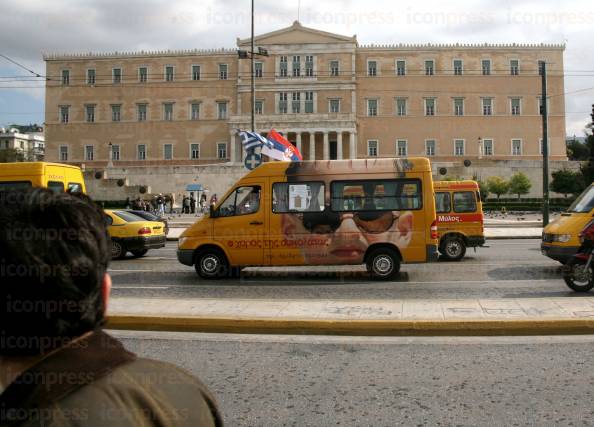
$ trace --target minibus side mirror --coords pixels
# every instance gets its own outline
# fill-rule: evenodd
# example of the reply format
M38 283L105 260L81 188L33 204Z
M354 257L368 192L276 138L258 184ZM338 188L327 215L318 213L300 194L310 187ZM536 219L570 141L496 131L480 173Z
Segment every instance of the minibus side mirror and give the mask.
M216 212L214 207L215 206L211 204L209 207L209 213L211 218L215 218L216 216Z

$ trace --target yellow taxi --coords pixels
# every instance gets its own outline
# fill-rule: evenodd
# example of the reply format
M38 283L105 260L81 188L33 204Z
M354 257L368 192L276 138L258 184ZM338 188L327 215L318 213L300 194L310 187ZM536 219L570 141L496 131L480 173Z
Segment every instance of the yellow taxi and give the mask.
M146 254L149 249L154 249L164 247L166 242L166 236L163 223L156 221L148 221L131 213L121 210L104 210L105 216L104 217L112 243L112 259L116 259L123 258L129 250L136 257L140 257Z
M543 230L541 246L541 250L544 255L563 264L570 260L573 255L577 252L581 244L579 238L579 234L592 219L594 216L594 183L587 187L583 192L572 204L567 211L562 213L560 217L548 224Z

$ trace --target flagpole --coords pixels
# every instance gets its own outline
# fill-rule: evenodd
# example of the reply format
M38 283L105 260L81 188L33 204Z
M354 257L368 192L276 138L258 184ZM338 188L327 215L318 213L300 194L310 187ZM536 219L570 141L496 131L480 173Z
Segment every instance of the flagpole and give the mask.
M251 131L255 133L255 86L254 63L254 0L251 0L251 57L250 61L251 73Z

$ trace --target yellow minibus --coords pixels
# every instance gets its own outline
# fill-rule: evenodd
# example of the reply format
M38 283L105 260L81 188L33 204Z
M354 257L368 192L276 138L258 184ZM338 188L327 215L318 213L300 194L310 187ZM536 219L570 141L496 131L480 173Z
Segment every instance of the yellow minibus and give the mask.
M43 162L15 162L13 163L4 163L0 164L0 191L23 189L34 187L45 187L56 192L86 192L83 176L80 167L71 165Z
M391 279L398 273L401 263L421 263L437 260L437 231L430 161L425 158L382 158L371 159L295 162L272 162L263 164L240 179L205 216L183 232L179 239L177 255L180 262L194 267L202 278L223 277L245 266L365 265L374 279Z
M570 206L567 210L543 229L541 248L543 255L565 264L577 251L580 247L579 234L584 228L594 217L594 183L587 187Z
M485 241L484 232L484 218L478 182L471 180L463 181L434 181L436 204L437 223L439 239L439 251L442 257L448 260L456 261L462 259L465 255L467 247L475 247L484 245Z

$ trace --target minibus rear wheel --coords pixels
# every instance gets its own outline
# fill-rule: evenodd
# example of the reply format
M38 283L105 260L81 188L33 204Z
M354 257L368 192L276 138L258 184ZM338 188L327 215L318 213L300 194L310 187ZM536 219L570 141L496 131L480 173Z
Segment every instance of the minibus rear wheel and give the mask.
M443 240L440 246L440 251L444 258L450 261L458 261L462 259L465 255L466 251L466 246L462 238L458 236L446 236Z
M367 256L366 261L367 270L371 273L372 278L375 280L389 280L395 277L400 272L400 258L397 252L390 248L385 247L375 249Z
M229 275L229 264L225 256L221 251L214 249L206 249L198 254L196 257L195 268L198 275L205 279L218 279L226 277Z

